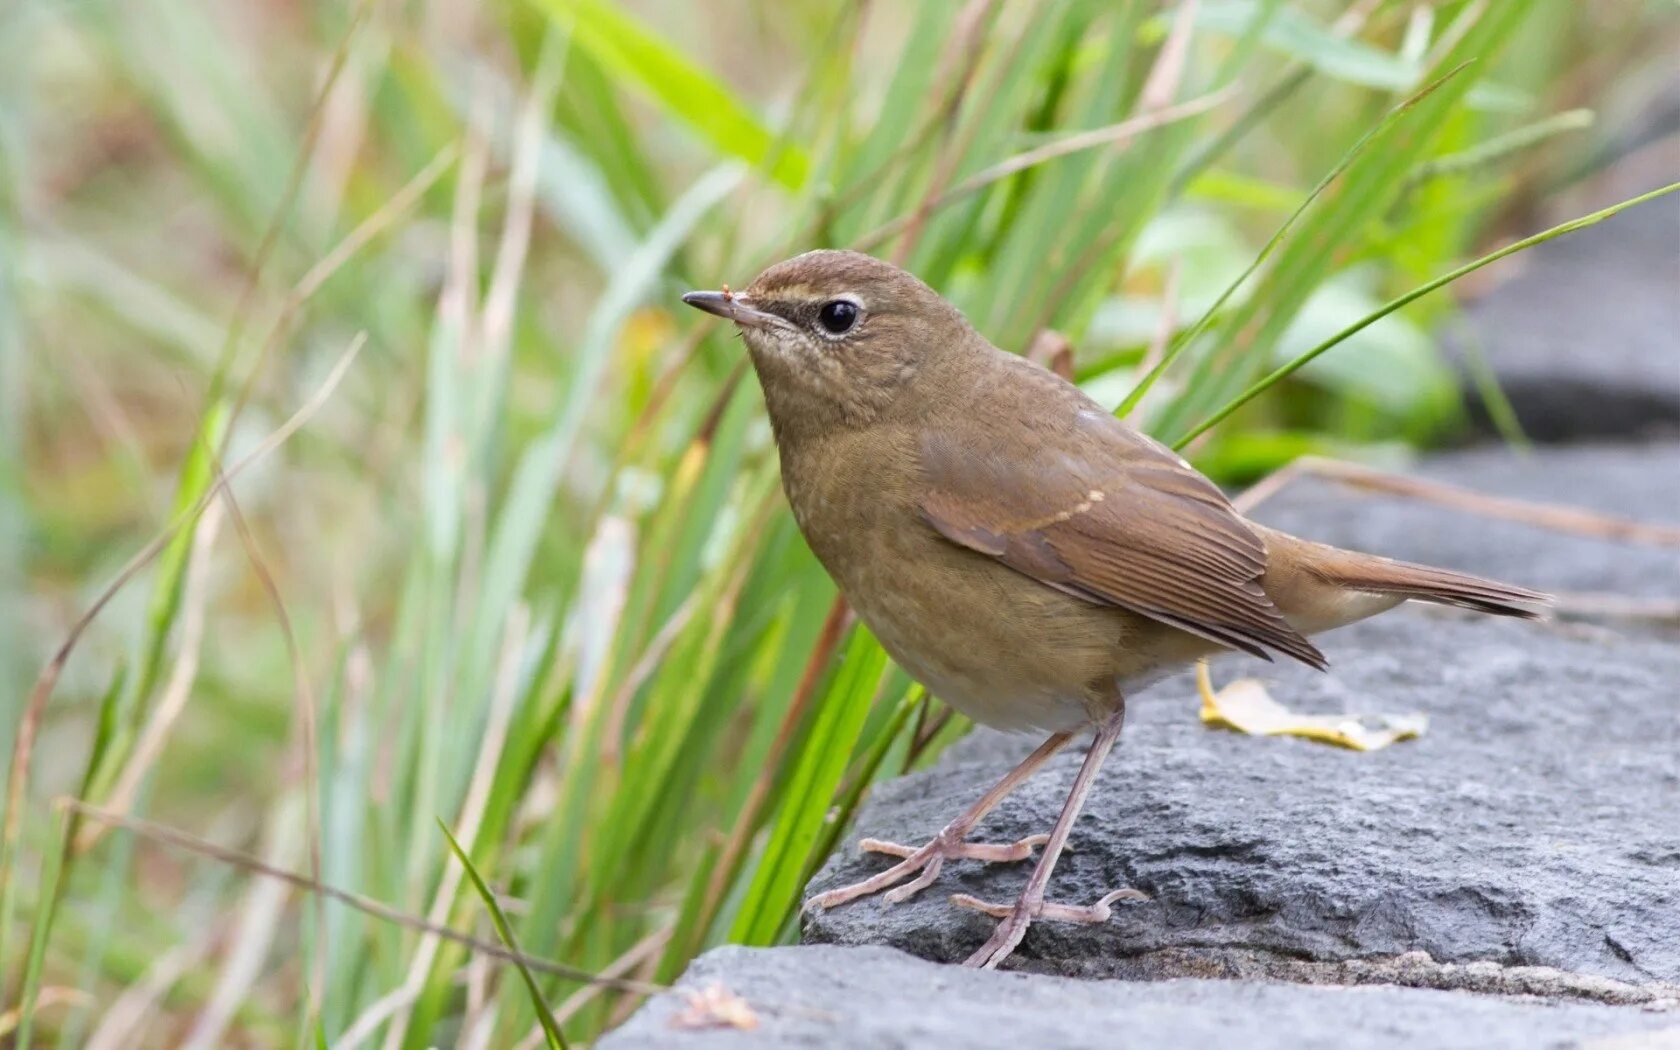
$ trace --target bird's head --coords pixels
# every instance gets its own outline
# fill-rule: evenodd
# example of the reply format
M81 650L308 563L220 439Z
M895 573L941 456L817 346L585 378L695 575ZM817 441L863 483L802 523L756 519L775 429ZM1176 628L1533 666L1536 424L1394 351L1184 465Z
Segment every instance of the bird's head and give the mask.
M683 296L684 303L735 322L747 345L779 433L795 423L795 418L812 425L866 425L887 413L932 361L966 342L974 334L960 313L923 282L892 264L852 251L818 250L770 266L741 291L696 291Z

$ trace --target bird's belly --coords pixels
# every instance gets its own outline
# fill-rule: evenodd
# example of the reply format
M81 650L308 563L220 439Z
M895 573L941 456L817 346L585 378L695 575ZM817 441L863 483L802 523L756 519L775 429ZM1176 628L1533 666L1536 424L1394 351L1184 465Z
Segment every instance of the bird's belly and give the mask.
M917 654L889 645L888 650L906 671L925 686L932 695L944 701L977 723L1001 730L1013 732L1041 731L1048 732L1072 731L1093 721L1091 711L1079 697L1058 689L1020 682L1000 686L999 676L986 669L965 667L955 662L920 658Z
M1122 628L1114 611L1068 597L994 562L935 539L918 551L880 549L880 556L849 563L833 573L850 603L901 667L936 696L979 723L1005 730L1071 730L1089 723L1110 698L1113 659Z

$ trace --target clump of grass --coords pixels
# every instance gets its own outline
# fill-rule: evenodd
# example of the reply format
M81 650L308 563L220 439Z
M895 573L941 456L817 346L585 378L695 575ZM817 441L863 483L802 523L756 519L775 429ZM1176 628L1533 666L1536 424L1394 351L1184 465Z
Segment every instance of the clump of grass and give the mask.
M611 0L540 0L466 13L460 26L394 7L52 5L32 0L0 32L41 34L40 84L83 87L62 141L0 106L8 197L35 217L0 229L0 372L0 450L0 484L0 564L25 564L37 636L57 640L91 607L58 660L0 630L0 675L49 667L29 702L17 707L0 935L19 1010L18 1040L103 1038L128 1017L155 1042L432 1046L470 1027L498 1047L591 1038L711 944L773 944L793 935L801 889L876 778L926 763L965 727L906 678L849 616L783 510L761 410L731 334L674 307L676 291L744 278L783 255L817 245L863 245L906 264L954 299L1000 345L1019 347L1051 327L1072 337L1079 379L1153 431L1217 461L1310 420L1289 450L1436 434L1452 420L1439 360L1395 360L1404 342L1348 338L1436 324L1424 292L1562 229L1477 257L1497 193L1529 177L1508 158L1583 129L1549 113L1548 83L1565 72L1517 45L1581 17L1564 4L1360 5L1334 23L1307 4L912 4L828 12L798 4L740 24L679 7L660 25ZM91 804L130 831L139 812L219 842L166 854L86 818ZM302 403L314 413L277 459L225 488L249 450ZM1294 331L1333 291L1363 316L1302 353ZM494 968L467 932L485 905L506 948ZM1303 366L1332 346L1393 383ZM145 571L121 562L166 525ZM58 793L79 798L60 822L44 803ZM46 986L95 992L42 1006ZM338 355L362 331L367 349L349 366ZM229 861L257 843L262 866Z

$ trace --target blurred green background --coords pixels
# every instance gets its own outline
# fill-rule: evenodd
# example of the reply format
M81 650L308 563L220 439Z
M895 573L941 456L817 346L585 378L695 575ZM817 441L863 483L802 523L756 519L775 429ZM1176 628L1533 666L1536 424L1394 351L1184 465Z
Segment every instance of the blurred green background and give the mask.
M1411 289L1542 225L1547 201L1604 165L1671 70L1680 28L1667 0L1044 2L472 0L13 0L0 11L0 682L7 748L31 744L27 784L14 761L0 931L8 1037L61 1046L541 1046L537 998L582 1042L633 1009L637 996L538 971L530 987L495 960L231 864L52 806L62 795L166 825L488 941L499 936L437 822L451 828L527 954L595 972L662 982L708 945L791 938L801 891L872 780L922 764L966 727L905 679L843 611L784 510L763 410L734 335L676 303L684 289L746 283L763 265L814 246L860 246L905 264L960 304L994 343L1021 351L1048 330L1067 337L1077 380L1165 440L1181 438L1256 380ZM1368 326L1231 415L1188 448L1220 480L1241 483L1308 451L1390 462L1462 435L1463 383L1438 346L1458 285ZM228 501L209 498L214 477L258 452ZM55 681L53 653L107 592ZM302 408L308 415L278 449L264 443ZM118 577L155 536L158 557Z

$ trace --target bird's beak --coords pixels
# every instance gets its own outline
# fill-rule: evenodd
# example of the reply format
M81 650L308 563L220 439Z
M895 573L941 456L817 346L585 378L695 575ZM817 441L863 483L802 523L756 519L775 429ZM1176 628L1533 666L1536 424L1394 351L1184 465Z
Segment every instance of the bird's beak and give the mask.
M753 327L767 327L781 320L774 315L754 309L739 295L717 291L692 291L682 296L683 302L698 309L733 321L741 325Z

